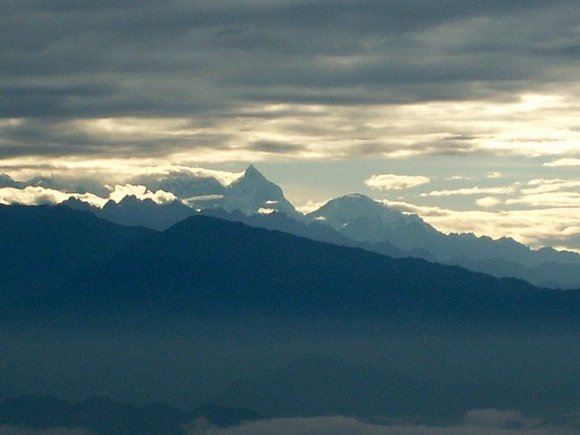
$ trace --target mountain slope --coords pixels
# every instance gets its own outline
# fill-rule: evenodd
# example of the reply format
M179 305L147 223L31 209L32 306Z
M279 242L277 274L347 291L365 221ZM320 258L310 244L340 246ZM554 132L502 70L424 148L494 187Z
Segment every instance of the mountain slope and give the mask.
M267 231L217 219L198 216L188 219L132 248L117 255L103 265L84 272L62 289L61 294L52 302L58 306L65 302L90 309L119 310L128 307L179 310L193 314L205 312L250 312L286 315L322 315L355 317L374 316L393 319L428 318L432 320L470 322L489 322L493 319L518 322L531 318L562 321L577 320L579 308L573 302L579 298L579 292L567 293L537 289L522 281L496 278L455 267L439 265L416 259L394 259L362 250L317 242L274 231ZM70 288L84 289L71 295Z
M0 207L0 279L2 286L0 293L0 301L7 303L40 294L77 274L82 270L113 256L134 243L152 236L154 232L144 228L132 228L118 226L97 218L86 212L72 210L67 207L55 206L42 206L32 207L14 205Z
M41 286L15 304L0 304L0 342L2 346L0 397L25 393L57 395L66 399L99 395L141 402L155 400L185 403L188 409L215 397L226 405L246 407L279 415L305 415L345 413L367 417L454 417L474 408L518 409L537 415L560 416L574 411L580 402L579 367L580 291L541 290L519 280L502 279L415 259L394 259L359 249L333 245L204 216L193 216L160 233L106 223L87 213L57 207L19 208L5 214L18 216L2 235L10 244L9 257L28 261L12 282L24 290L33 276ZM324 359L299 357L314 352L326 355ZM308 391L308 401L301 398L301 391ZM108 408L96 402L96 411Z
M281 188L268 180L251 164L245 171L242 177L232 183L229 187L224 196L223 208L227 211L240 210L242 213L249 214L259 213L262 208L269 211L278 211L297 218L299 214L294 207L285 197Z
M308 215L310 219L321 223L325 223L349 238L369 244L368 248L374 251L381 252L376 245L387 241L408 255L448 264L461 265L472 270L491 274L500 277L507 276L520 278L537 285L547 285L566 288L580 288L580 255L569 252L560 252L547 248L535 251L509 238L494 240L488 237L477 237L472 234L455 234L445 235L429 225L416 215L407 215L396 209L386 206L363 195L353 194L334 199Z
M406 215L395 209L386 206L364 195L358 194L351 194L330 200L317 210L307 215L310 219L325 223L353 240L374 243L388 241L404 249L414 249L429 244L431 239L443 236L416 215Z
M286 199L282 190L279 186L265 178L254 166L250 165L243 173L227 182L212 177L210 173L199 175L169 174L165 176L136 178L134 182L145 185L150 189L155 190L160 189L172 193L179 199L196 210L221 208L229 212L237 210L247 215L268 211L278 211L297 218L301 216L290 202Z
M178 201L161 204L156 203L150 199L139 200L135 196L129 195L124 198L118 203L111 200L106 203L103 208L92 207L88 207L79 201L71 199L62 203L72 208L88 210L96 216L107 221L121 225L136 226L140 226L161 231L166 229L178 222L197 213L193 209Z

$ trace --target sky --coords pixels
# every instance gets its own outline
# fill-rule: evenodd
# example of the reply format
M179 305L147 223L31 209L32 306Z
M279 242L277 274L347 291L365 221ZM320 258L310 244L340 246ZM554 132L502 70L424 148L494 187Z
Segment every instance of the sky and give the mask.
M281 185L289 199L305 212L330 198L359 191L406 211L415 212L443 231L509 236L535 247L546 245L580 251L580 11L578 3L571 0L434 1L422 0L170 0L163 2L147 0L0 0L0 171L20 181L37 175L122 180L152 167L184 166L239 172L252 162L271 180Z

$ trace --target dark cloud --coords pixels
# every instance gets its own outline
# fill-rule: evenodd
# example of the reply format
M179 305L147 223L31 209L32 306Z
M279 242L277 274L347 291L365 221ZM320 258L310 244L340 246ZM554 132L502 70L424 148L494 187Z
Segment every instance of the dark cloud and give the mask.
M46 156L75 155L93 156L106 155L113 157L147 157L162 156L169 152L177 152L181 150L201 149L210 148L216 150L230 148L231 137L224 134L198 133L193 136L152 133L158 140L153 142L149 135L142 136L136 135L103 135L102 131L92 132L89 125L69 123L65 120L57 118L30 118L10 126L3 128L0 135L0 153L3 157L34 155L42 154Z
M248 149L261 152L273 154L290 154L299 151L304 151L305 147L301 145L296 144L277 141L256 141L249 146Z
M515 92L558 81L576 72L580 41L573 27L580 17L580 10L572 0L548 1L463 1L389 0L241 1L123 0L119 1L59 0L0 0L0 39L0 118L79 118L131 116L212 118L237 112L253 103L308 103L345 106L510 97ZM2 148L1 153L28 154L36 147L34 132L29 139ZM93 139L73 138L81 154ZM175 146L164 138L148 148ZM50 144L36 150L40 154L56 151ZM61 145L63 154L71 153L65 137ZM144 146L139 141L126 143L128 148ZM101 143L93 146L105 151Z
M360 157L383 156L393 155L402 151L425 155L444 155L448 156L467 155L500 155L502 151L495 151L483 149L477 146L469 136L463 136L459 135L446 138L440 140L410 143L403 146L399 143L392 143L376 142L371 140L367 141L362 141L357 145L350 148L350 154Z

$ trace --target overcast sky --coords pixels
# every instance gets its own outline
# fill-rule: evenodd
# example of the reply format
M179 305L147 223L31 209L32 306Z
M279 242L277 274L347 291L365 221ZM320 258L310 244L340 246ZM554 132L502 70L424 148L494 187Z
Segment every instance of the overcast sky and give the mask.
M359 191L416 213L445 231L473 231L498 237L506 234L537 247L544 244L580 250L580 4L571 0L451 0L443 2L428 0L235 0L167 0L0 0L0 171L22 180L37 174L94 175L104 177L130 175L144 166L179 165L238 171L251 162L282 187L297 206L313 207L319 202L344 193Z

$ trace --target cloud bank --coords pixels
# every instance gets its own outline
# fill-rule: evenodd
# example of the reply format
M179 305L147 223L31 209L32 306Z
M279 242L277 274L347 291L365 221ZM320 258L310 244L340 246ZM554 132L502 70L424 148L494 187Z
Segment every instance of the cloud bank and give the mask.
M431 426L419 424L405 423L382 424L364 422L353 418L338 416L331 417L291 418L282 418L266 420L242 424L236 427L224 428L207 427L202 421L187 428L187 434L192 435L306 435L434 435L544 435L571 435L576 432L575 428L563 426L547 425L538 420L525 417L517 411L503 411L492 409L474 410L467 413L463 421L451 426Z
M449 2L348 0L339 2L326 0L277 2L272 0L227 2L172 0L159 4L146 0L128 0L120 2L51 2L2 0L0 70L0 158L6 160L45 162L63 157L94 158L168 159L173 163L185 162L261 161L275 159L317 159L374 156L515 154L556 156L554 162L574 162L578 160L577 98L580 94L577 27L580 11L571 0L520 2Z

